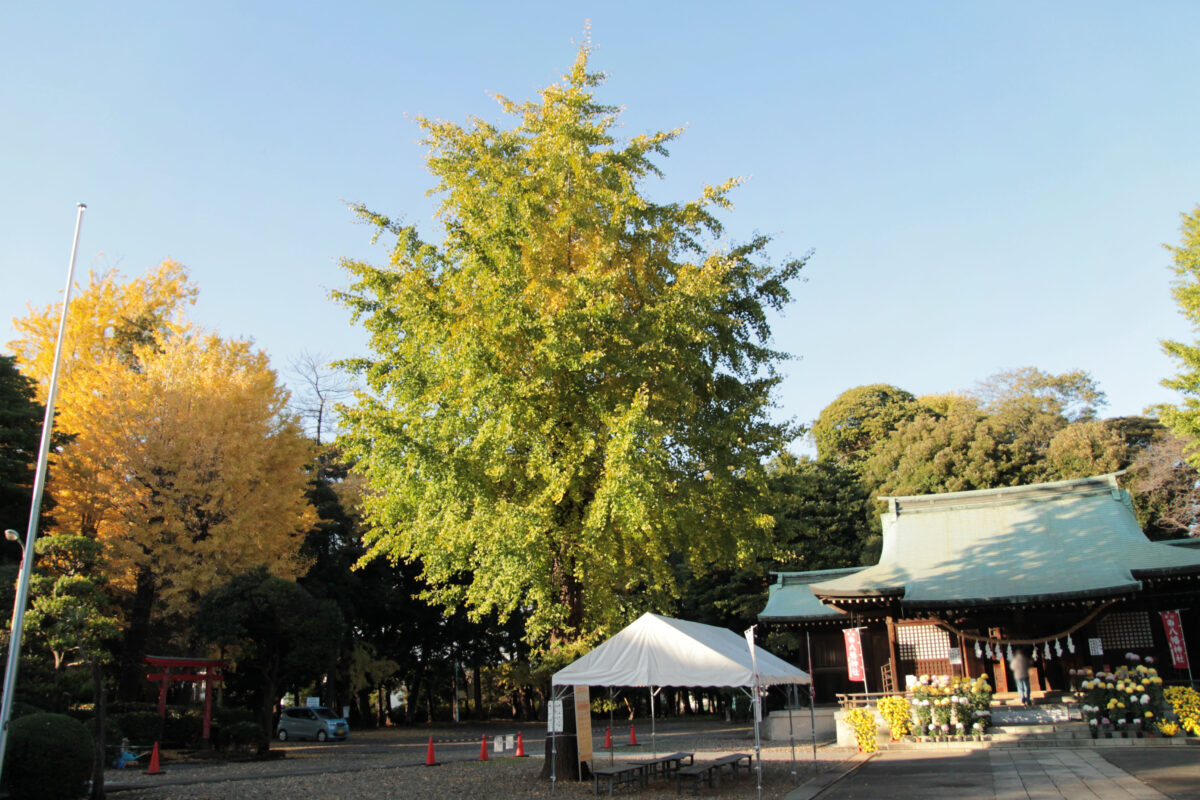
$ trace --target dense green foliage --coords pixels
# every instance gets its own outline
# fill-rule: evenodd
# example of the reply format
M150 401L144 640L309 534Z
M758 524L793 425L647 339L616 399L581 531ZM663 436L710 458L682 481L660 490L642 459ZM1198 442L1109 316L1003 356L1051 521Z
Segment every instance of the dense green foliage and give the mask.
M900 423L912 419L920 407L912 393L887 384L876 384L848 389L824 409L812 426L811 432L820 460L855 467L867 457L875 446L890 435Z
M93 745L92 736L83 723L63 714L36 713L13 720L10 725L3 772L11 797L15 800L64 800L79 797L86 792L88 779L92 771Z
M1163 385L1176 390L1184 396L1181 406L1164 406L1158 410L1162 421L1178 436L1187 442L1187 458L1193 466L1200 468L1200 363L1200 345L1168 340L1162 342L1163 350L1179 363L1179 372L1174 378L1163 380ZM1176 278L1171 291L1181 313L1189 322L1194 333L1200 334L1200 204L1189 213L1182 216L1180 245L1167 247L1173 257Z
M0 519L3 527L25 531L29 518L32 488L40 438L44 409L36 400L36 384L18 370L13 356L0 355ZM20 551L17 544L2 544L8 561L20 561Z
M826 569L857 565L875 529L868 520L875 506L870 493L853 471L834 463L797 458L784 453L771 463L770 476L775 522L771 560L773 569L802 571Z
M1133 467L1126 481L1134 490L1139 519L1154 539L1186 531L1184 520L1195 519L1197 504L1185 474L1166 456L1152 456L1166 446L1160 424L1144 417L1095 418L1106 397L1089 374L1078 370L1056 375L1028 367L998 374L980 382L974 392L918 397L896 387L880 384L849 389L824 409L812 428L820 459L807 467L810 482L819 464L825 483L818 492L806 494L800 486L776 490L777 547L795 536L787 532L789 514L816 522L805 569L873 563L879 547L877 509L867 497L900 496L1003 487L1105 474Z
M222 646L235 663L235 674L243 686L234 685L233 690L243 689L243 698L256 701L261 713L259 722L265 748L271 734L272 708L283 686L307 684L332 669L344 622L336 604L328 600L319 600L294 582L272 576L262 568L236 577L228 583L208 593L202 598L196 622L197 633L212 644Z
M738 550L772 523L763 506L766 459L782 445L788 431L767 419L779 354L768 347L767 311L782 308L801 260L773 266L764 259L765 237L721 250L713 243L721 230L712 209L726 207L734 182L707 188L699 201L664 205L649 201L639 188L677 132L655 133L616 143L617 110L597 103L592 92L603 78L589 71L585 46L569 73L532 103L500 102L516 126L505 130L476 119L466 126L423 118L445 238L437 246L422 239L416 229L360 208L363 217L397 240L387 267L347 261L353 284L338 295L370 333L373 356L348 362L369 388L346 414L344 444L368 481L369 557L420 561L433 598L481 613L527 611L527 637L540 646L613 630L646 608L666 608L676 593L672 556L680 555L694 571L749 555Z

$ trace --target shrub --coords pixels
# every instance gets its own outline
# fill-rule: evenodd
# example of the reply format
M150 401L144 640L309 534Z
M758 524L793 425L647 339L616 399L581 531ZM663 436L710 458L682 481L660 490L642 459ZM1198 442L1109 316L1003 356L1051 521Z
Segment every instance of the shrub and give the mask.
M180 747L192 747L198 744L201 738L203 730L203 713L201 709L187 708L185 709L172 709L168 711L165 727L164 738L164 744Z
M224 729L223 738L229 747L236 750L256 750L264 740L264 732L259 724L248 721L236 722Z
M868 708L855 708L847 711L845 717L846 722L854 732L859 749L863 752L875 752L877 748L876 736L877 728L874 714Z
M11 798L36 798L40 800L54 800L78 797L86 792L93 762L93 738L83 723L63 714L37 713L11 721L4 770Z
M152 711L131 711L119 715L115 715L124 737L129 739L133 745L149 745L158 740L162 722L158 714Z
M231 739L231 732L240 724L247 723L258 728L257 718L253 711L242 708L231 707L214 709L212 737L212 743L215 748L225 750L238 746Z
M896 740L908 734L911 728L911 705L907 698L902 695L893 695L879 699L878 706L881 715L890 728L892 740Z
M106 745L114 745L119 743L124 735L118 719L110 715L106 715L105 720L105 732L104 736ZM95 716L91 716L81 720L89 732L95 735Z

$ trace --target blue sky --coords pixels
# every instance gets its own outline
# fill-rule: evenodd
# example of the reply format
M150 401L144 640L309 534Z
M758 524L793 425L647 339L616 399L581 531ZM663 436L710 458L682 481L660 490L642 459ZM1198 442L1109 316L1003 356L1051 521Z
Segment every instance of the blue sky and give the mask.
M288 364L305 351L335 358L361 351L365 338L326 294L345 283L339 258L385 259L344 206L350 200L435 230L415 115L500 119L492 94L526 100L568 68L590 19L594 67L611 75L598 97L624 107L624 134L687 126L648 192L659 200L685 200L731 176L748 177L724 222L732 240L767 232L776 258L815 251L791 306L775 322L775 345L793 354L779 397L779 415L807 422L846 388L889 382L919 394L963 390L998 370L1030 365L1052 372L1088 369L1109 395L1108 415L1131 414L1173 397L1157 383L1174 370L1157 345L1161 338L1192 338L1170 297L1170 259L1160 244L1178 242L1179 213L1200 204L1199 3L956 2L729 3L115 3L103 4L7 4L0 15L0 316L6 321L60 297L77 200L87 202L79 266L138 274L167 257L186 263L201 293L192 318L226 335L253 338L287 378Z

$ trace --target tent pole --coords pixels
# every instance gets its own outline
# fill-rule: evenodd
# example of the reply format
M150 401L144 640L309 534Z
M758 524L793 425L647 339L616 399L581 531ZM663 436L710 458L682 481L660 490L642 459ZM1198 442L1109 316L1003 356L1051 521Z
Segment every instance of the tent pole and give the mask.
M791 750L791 759L793 784L798 785L798 776L796 762L794 731L793 721L792 717L798 698L795 684L788 686L790 699L787 705L787 710L789 722L789 739Z
M810 681L809 685L810 715L810 731L812 743L813 755L813 761L815 766L817 759L817 747L815 729L815 680L813 672L811 649L811 639L810 632L806 631L806 639L808 662L808 670Z
M741 687L747 696L751 698L755 740L755 758L757 773L757 791L759 799L761 800L762 790L762 776L761 753L760 734L759 729L760 703L759 687L756 682L753 692L745 687Z
M613 687L609 686L609 693L610 718L609 731L610 736L614 719L614 710L615 704L613 698ZM614 763L614 756L613 752L614 748L609 746L610 766Z
M551 753L551 794L554 794L556 782L556 739L554 725L549 725L550 729ZM561 688L557 692L552 690L551 697L551 701L560 700L566 695L566 688ZM548 712L548 724L552 715ZM562 721L561 715L558 721Z
M656 727L655 714L655 702L654 700L656 692L652 685L650 688L650 712L652 727L652 747L653 757L657 759Z

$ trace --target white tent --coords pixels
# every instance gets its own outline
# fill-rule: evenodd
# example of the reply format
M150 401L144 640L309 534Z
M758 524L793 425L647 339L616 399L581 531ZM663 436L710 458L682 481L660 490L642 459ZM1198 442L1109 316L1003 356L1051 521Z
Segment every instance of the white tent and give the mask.
M762 778L758 725L760 717L761 687L779 684L812 684L808 674L755 645L751 652L751 640L719 627L647 613L582 657L553 675L552 684L557 687L576 686L644 686L650 689L652 738L655 755L657 748L654 726L654 697L662 687L739 687L749 693L755 705L755 747L760 797ZM552 761L552 791L555 778Z
M759 647L755 647L756 671L746 638L724 628L647 613L581 658L553 674L553 685L623 686L753 687L780 684L811 684L809 675Z

